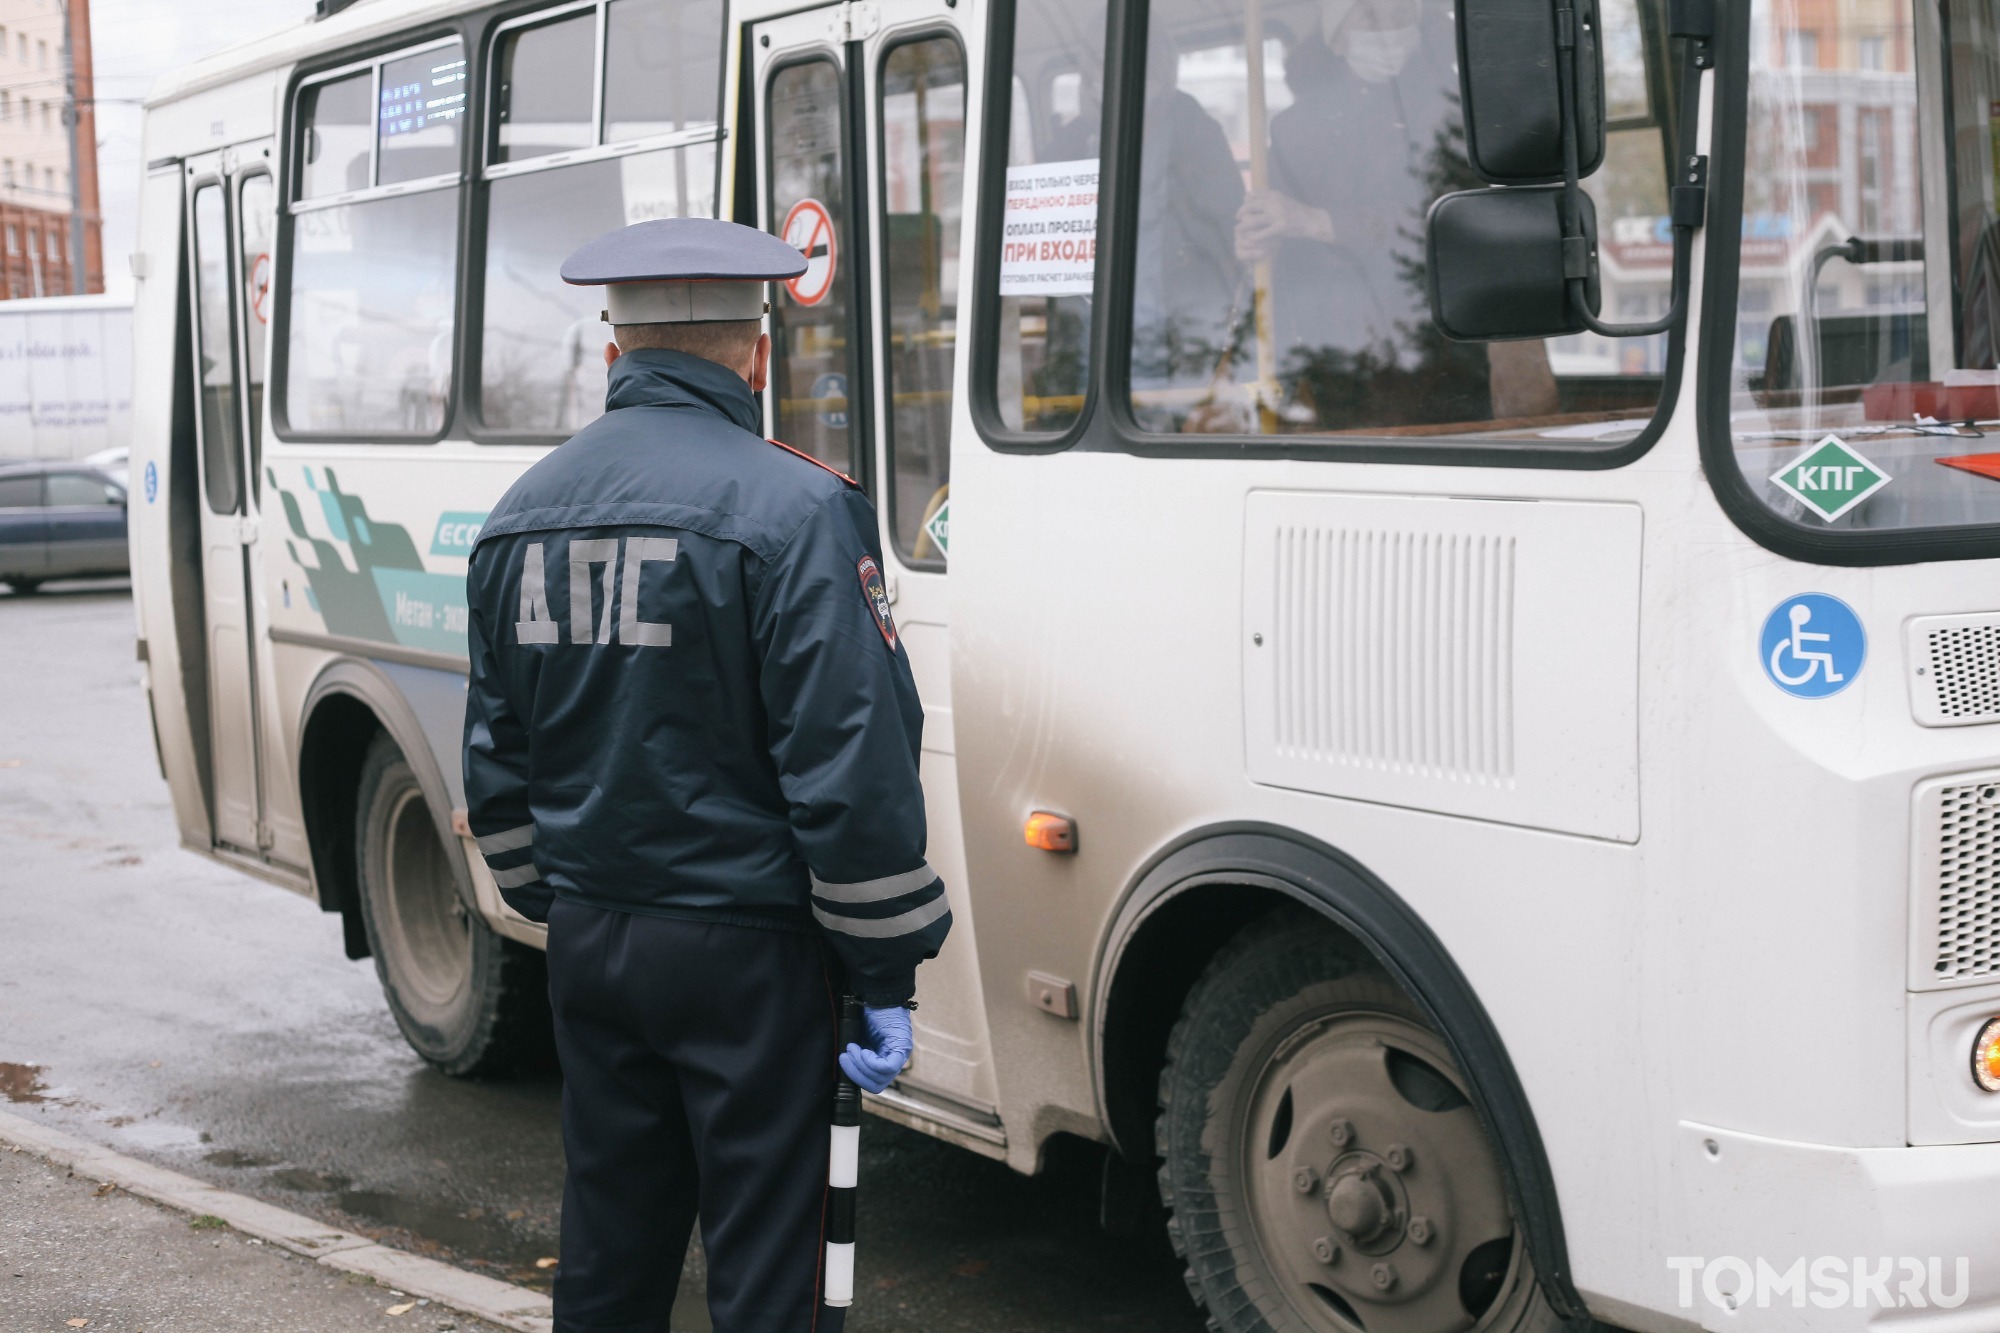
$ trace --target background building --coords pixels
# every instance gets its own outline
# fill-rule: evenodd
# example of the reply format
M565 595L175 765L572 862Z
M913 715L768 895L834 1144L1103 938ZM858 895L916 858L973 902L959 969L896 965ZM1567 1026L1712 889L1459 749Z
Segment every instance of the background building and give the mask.
M103 292L104 286L88 0L66 0L74 21L61 0L0 0L0 299ZM74 34L73 73L77 115L78 180L71 181L72 138L66 117L72 73L66 66L66 45ZM73 281L71 219L78 206L84 222L82 284Z

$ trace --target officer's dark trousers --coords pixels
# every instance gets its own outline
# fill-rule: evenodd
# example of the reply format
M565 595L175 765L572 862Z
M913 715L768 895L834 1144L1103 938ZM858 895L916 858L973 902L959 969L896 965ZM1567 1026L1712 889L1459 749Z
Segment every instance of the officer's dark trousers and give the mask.
M556 1333L666 1333L692 1226L699 1217L707 1267L709 1309L716 1333L840 1333L843 1312L820 1305L819 1292L834 1057L834 997L816 936L605 911L558 899L548 920L550 989L563 1077L562 1126L567 1168L554 1296Z

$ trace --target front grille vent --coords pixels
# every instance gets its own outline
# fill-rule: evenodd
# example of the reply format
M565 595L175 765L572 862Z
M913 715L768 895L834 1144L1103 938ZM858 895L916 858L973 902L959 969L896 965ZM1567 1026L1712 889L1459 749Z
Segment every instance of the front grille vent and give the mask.
M1937 793L1934 961L1933 972L1937 981L1954 981L2000 975L2000 781L1990 780L1942 787Z
M2000 722L2000 613L1920 617L1909 622L1907 648L1913 714L1920 725L1945 727Z

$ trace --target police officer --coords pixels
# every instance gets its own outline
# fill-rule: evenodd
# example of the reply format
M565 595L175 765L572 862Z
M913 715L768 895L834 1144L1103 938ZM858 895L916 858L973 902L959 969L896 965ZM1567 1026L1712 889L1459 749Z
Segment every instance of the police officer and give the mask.
M922 711L884 590L875 511L853 481L756 433L771 346L761 327L767 281L803 273L801 252L762 232L718 220L640 222L585 245L562 266L565 282L608 285L607 412L521 476L486 520L469 563L470 673L464 753L469 822L503 897L530 919L548 922L549 985L564 1083L562 1122L567 1168L554 1299L557 1332L665 1333L691 1228L700 1219L717 1333L838 1333L843 1312L820 1304L821 1240L835 1059L858 1084L880 1092L907 1061L915 965L935 955L952 923L943 885L925 862L925 821L917 768ZM837 1052L835 1004L844 985L863 1000L870 1042Z

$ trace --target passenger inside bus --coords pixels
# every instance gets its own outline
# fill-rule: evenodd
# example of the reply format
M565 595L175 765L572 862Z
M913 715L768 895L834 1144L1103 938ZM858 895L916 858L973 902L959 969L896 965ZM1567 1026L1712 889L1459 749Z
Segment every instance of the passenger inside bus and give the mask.
M1232 148L1222 126L1193 95L1175 85L1179 56L1164 24L1149 31L1133 326L1132 380L1135 390L1182 385L1202 386L1227 371L1249 311L1248 292L1232 238L1245 190Z
M1522 377L1553 387L1540 343L1497 360L1516 370L1496 383L1485 348L1448 343L1429 324L1422 254L1423 219L1437 194L1478 185L1465 162L1456 110L1455 34L1449 9L1437 0L1331 0L1252 9L1201 0L1156 13L1150 48L1132 363L1134 415L1149 429L1169 433L1404 429L1425 423L1468 423L1555 409L1554 394L1508 392ZM1224 235L1215 229L1223 205L1231 210Z
M1451 71L1435 69L1436 52L1450 52L1450 16L1435 7L1426 15L1417 0L1324 0L1319 26L1296 37L1285 52L1284 82L1294 100L1269 121L1269 188L1252 192L1235 223L1236 253L1247 262L1270 260L1273 266L1273 314L1276 343L1300 360L1311 349L1361 347L1399 337L1398 325L1410 319L1410 292L1396 261L1405 219L1430 203L1420 165L1434 129L1444 118ZM1420 25L1444 28L1426 35Z

